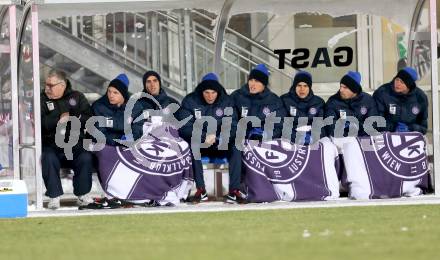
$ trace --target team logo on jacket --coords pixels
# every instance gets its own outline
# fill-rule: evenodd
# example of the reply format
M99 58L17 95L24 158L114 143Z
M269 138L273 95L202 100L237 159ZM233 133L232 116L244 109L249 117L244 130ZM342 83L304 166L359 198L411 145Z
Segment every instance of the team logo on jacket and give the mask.
M117 151L122 162L128 167L142 173L153 175L164 175L168 176L173 175L180 174L183 169L191 166L191 157L189 153L189 145L184 141L169 137L153 138L143 137L137 142L130 149L118 147Z
M200 109L196 108L195 110L194 108L194 114L196 119L201 119L202 115Z
M339 110L339 117L344 120L346 119L347 115L345 110Z
M416 106L413 106L411 110L414 115L416 115L420 113L420 109Z
M221 108L217 108L215 113L217 117L218 116L219 117L223 116L223 109Z
M248 112L248 108L246 107L242 107L241 112L241 117L247 117Z
M76 106L77 104L77 102L75 98L70 98L68 102L69 102L70 106Z
M404 179L415 179L420 177L427 173L428 169L427 165L427 160L425 150L425 141L422 134L418 133L385 133L385 134L372 137L371 138L375 154L382 167L395 176Z
M267 116L268 115L272 112L270 111L269 107L264 107L262 113L263 111L263 114Z
M395 115L396 113L396 105L394 104L389 104L389 112L391 115Z
M287 183L299 177L305 169L309 159L310 153L310 146L305 146L293 144L279 140L273 140L275 141L263 142L250 142L245 146L243 161L247 167L251 169L256 173L265 176L271 181L281 183Z
M315 107L311 107L309 110L309 114L313 116L317 114L317 109Z
M54 104L52 101L47 101L46 104L49 111L53 111L55 109Z
M366 106L362 106L360 109L360 113L363 115L366 115L368 111L367 107Z
M289 111L291 116L296 116L297 115L297 111L296 107L292 106L290 106L290 111Z

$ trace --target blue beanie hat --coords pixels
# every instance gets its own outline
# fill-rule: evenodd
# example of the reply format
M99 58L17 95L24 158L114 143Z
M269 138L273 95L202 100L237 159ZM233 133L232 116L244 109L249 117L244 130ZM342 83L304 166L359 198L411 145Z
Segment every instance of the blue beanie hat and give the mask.
M219 79L216 73L211 72L209 73L208 73L202 77L202 81L198 84L197 89L201 92L202 92L209 89L212 90L216 91L218 93L222 93L223 87L219 82Z
M215 73L211 72L212 73L207 73L204 77L203 75L202 81L209 80L213 80L218 82L219 80L218 76Z
M353 93L357 93L358 94L362 92L361 81L361 74L358 72L354 71L350 71L345 75L343 76L340 82L342 84L343 84L349 88Z
M254 79L260 82L265 86L267 86L269 81L269 72L267 68L264 64L259 64L253 69L252 69L249 75L248 80Z
M109 86L116 88L121 94L124 98L125 102L127 102L129 98L128 88L129 84L129 80L125 73L121 73L123 74L120 74L114 79L109 83Z
M307 84L310 89L312 86L312 76L309 72L305 71L301 71L299 70L296 74L293 81L292 87L296 87L297 84L301 82L303 82Z
M415 80L416 81L418 80L418 76L416 70L411 67L405 67L398 72L395 78L400 78L405 84L409 89L414 89L416 86Z

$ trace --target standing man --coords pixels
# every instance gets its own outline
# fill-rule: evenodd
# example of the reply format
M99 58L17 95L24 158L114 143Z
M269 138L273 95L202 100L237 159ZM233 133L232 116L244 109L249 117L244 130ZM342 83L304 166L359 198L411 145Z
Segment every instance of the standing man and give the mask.
M399 71L392 81L381 86L374 92L373 96L377 103L379 115L384 117L386 120L386 126L385 131L396 132L403 132L414 131L426 134L428 123L427 124L428 114L428 102L426 94L414 83L419 79L417 73L412 67L406 67Z
M251 71L248 78L248 82L239 89L233 92L231 96L234 102L236 108L239 114L240 118L251 116L255 116L261 120L261 127L253 127L249 121L246 130L246 139L251 139L262 140L264 135L267 135L266 117L274 111L276 116L281 119L286 116L286 115L282 101L279 97L268 88L269 80L269 72L267 68L264 64L259 64ZM274 124L273 136L270 139L280 138L282 133L282 121Z
M156 110L155 114L156 113L160 115L167 115L170 113L169 108L167 108L170 104L174 104L179 105L178 101L168 95L162 87L161 78L157 72L153 71L147 71L143 76L143 92L149 94L154 98L144 97L140 98L136 103L133 109L134 118L140 116L144 119L134 123L133 128L133 134L135 141L143 135L142 127L144 123L150 121L153 114L152 112Z
M195 120L200 119L205 116L213 117L216 121L215 132L208 132L206 128L202 126L201 140L196 140L200 143L202 142L211 145L207 148L201 148L199 153L203 156L223 158L228 157L230 178L229 185L229 192L226 198L226 203L241 203L246 201L246 196L239 190L240 186L241 168L241 152L237 150L234 144L237 121L237 115L234 110L232 100L227 94L225 90L218 80L218 76L213 73L208 73L203 78L194 91L186 96L183 100L178 115L179 121L192 116L191 120L186 123L183 127L179 129L180 134L187 142L191 143L194 127ZM193 155L193 167L197 191L194 197L195 201L206 201L208 198L205 188L201 158L195 159ZM232 121L230 131L229 140L221 140L222 119L227 116L231 117ZM220 145L225 142L228 144L227 149L220 149ZM197 149L195 146L191 149Z
M60 171L61 165L65 165L73 169L74 173L73 180L73 189L79 205L86 205L93 201L86 194L90 192L92 183L92 157L91 153L83 149L84 130L86 121L90 118L91 114L90 106L84 95L77 91L72 90L71 85L64 72L55 70L51 70L46 78L44 90L41 95L42 157L41 162L43 179L47 190L45 195L50 198L48 208L55 209L60 208L60 197L63 193L60 177ZM65 124L68 120L69 116L76 117L80 120L81 124L78 143L72 148L73 160L67 160L64 150L56 145L55 138L58 124ZM71 131L69 122L65 128L62 128L58 135L64 135L65 141L69 140Z
M295 142L296 133L303 132L304 140L302 140L305 145L310 144L318 140L312 140L312 136L311 129L314 117L324 117L324 111L325 101L320 97L313 94L312 87L312 75L305 71L298 71L295 76L289 92L281 96L285 109L290 117L294 117L294 121L291 138L291 142ZM307 118L307 126L302 126L306 130L298 129L299 117L303 118ZM320 138L326 136L325 132L325 128L322 128Z
M326 104L325 115L326 117L333 116L333 124L328 127L328 136L341 137L343 136L335 136L335 125L337 120L341 119L345 121L343 125L344 129L343 137L348 136L349 128L352 127L358 130L358 136L366 136L367 134L364 129L363 125L366 118L378 115L375 101L369 94L362 91L361 82L361 76L359 72L350 71L345 75L343 76L340 82L340 88L338 92L329 98ZM358 125L354 125L350 126L350 121L345 120L350 116L356 118L358 121Z

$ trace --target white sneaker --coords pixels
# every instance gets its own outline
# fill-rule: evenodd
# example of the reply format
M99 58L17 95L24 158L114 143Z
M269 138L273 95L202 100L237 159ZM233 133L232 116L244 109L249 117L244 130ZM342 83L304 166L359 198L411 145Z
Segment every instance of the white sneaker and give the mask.
M77 197L77 205L80 206L87 206L89 204L94 202L93 198L86 194L87 195L82 195Z
M50 198L48 204L48 209L56 210L56 209L60 208L60 197L56 197L54 198Z

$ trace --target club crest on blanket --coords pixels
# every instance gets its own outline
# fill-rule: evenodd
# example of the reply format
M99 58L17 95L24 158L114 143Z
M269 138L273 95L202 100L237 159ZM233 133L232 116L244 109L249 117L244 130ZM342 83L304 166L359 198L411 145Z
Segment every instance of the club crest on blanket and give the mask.
M177 174L185 168L189 168L192 164L189 145L175 133L174 134L173 129L166 126L162 126L156 128L152 131L135 142L130 149L118 147L117 151L121 158L127 166L138 168L140 165L143 172L151 174L161 174L170 175Z
M294 144L280 140L273 140L275 141L259 142L249 141L245 147L243 153L243 163L255 172L266 177L273 182L284 183L289 182L300 176L308 162L310 155L310 146L306 146Z
M382 167L395 176L404 179L413 179L418 178L424 175L428 172L428 167L426 157L425 142L423 136L419 133L414 132L412 133L407 133L403 134L397 133L388 133L371 137L371 143L378 161L381 163Z

